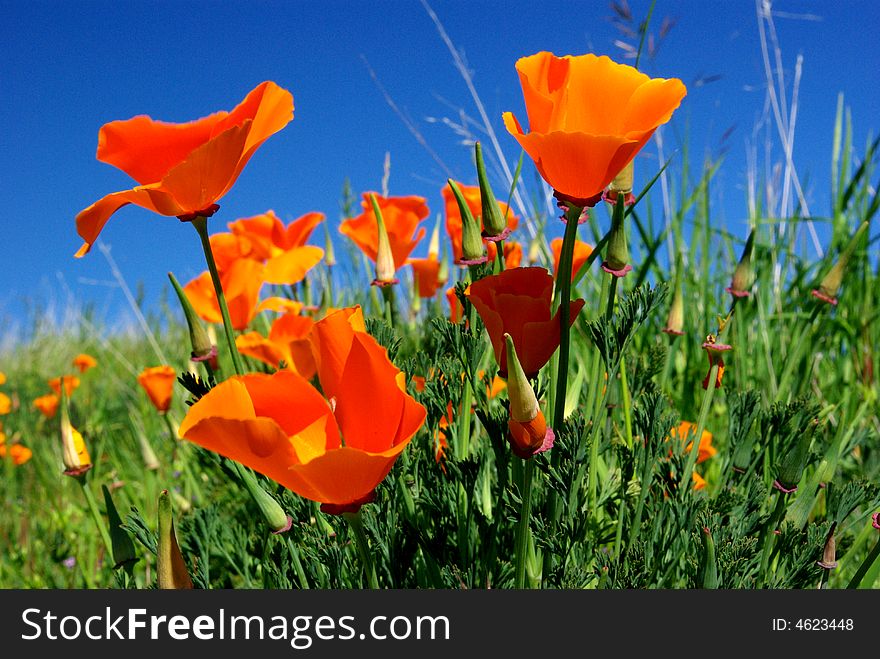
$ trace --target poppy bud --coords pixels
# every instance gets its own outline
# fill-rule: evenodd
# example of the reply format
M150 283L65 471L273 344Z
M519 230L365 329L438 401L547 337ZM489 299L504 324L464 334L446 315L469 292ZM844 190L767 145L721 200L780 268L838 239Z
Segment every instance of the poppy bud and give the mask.
M443 254L441 259L440 257L440 263L437 276L438 285L444 285L449 279L449 265L447 255L447 249L444 242L443 249Z
M836 523L833 523L827 536L823 552L823 557L821 561L817 561L817 565L827 570L834 569L838 564L836 557L836 541L834 535Z
M158 509L157 576L159 589L192 589L193 585L181 553L174 530L171 502L168 490L163 490L159 496Z
M708 335L706 341L702 344L702 348L706 350L709 362L709 370L702 384L703 388L707 389L709 385L712 368L717 364L717 369L714 386L716 389L721 387L725 364L722 356L723 352L729 351L733 349L732 345L718 343L715 335Z
M184 313L189 330L192 350L190 359L195 362L208 360L215 369L217 357L217 348L212 341L200 319L193 308L191 303L173 274L169 271L168 276L177 295Z
M132 564L137 561L137 557L134 544L128 533L121 528L122 522L106 484L102 486L105 505L107 511L108 523L112 549L112 556L114 563L114 569L127 568Z
M374 194L370 194L370 200L375 218L378 226L378 241L376 261L376 277L372 284L380 286L386 286L398 283L400 281L394 277L396 271L393 253L382 213Z
M532 240L529 246L528 255L528 265L533 266L538 263L540 255L541 241L537 236L536 238Z
M440 235L441 215L438 213L429 243L428 252L428 259L438 260L440 252L440 241L439 239Z
M705 589L718 589L718 578L716 560L716 555L714 541L708 527L702 527L703 553L703 557L701 567L701 586Z
M512 338L509 334L505 334L508 381L509 412L510 416L508 423L508 440L515 455L523 459L531 458L535 454L551 449L556 438L553 432L547 425L545 418L540 409L536 395L518 359Z
M606 192L603 196L604 200L609 203L615 204L621 194L624 198L624 204L629 207L636 202L632 193L634 176L634 161L630 161L615 177L610 183Z
M863 233L868 229L869 221L865 220L860 226L840 255L837 261L821 281L818 288L812 291L813 296L823 301L833 305L837 305L837 298L843 279L848 261L854 252Z
M327 223L323 223L323 226L325 234L325 249L324 258L325 264L329 267L336 265L335 254L333 245Z
M507 221L496 200L488 180L483 159L481 146L479 141L475 142L476 164L479 183L482 209L483 237L491 241L505 240L511 231L507 225Z
M662 331L670 335L683 335L684 319L684 303L682 290L679 279L677 276L675 290L665 325Z
M749 235L746 242L740 259L735 269L733 277L730 286L724 290L736 298L749 296L749 289L752 283L751 255L753 250L754 230L752 230Z
M880 512L876 512L872 514L872 525L874 529L880 530Z
M774 488L784 493L791 493L795 491L801 478L809 456L809 449L812 437L811 433L807 432L802 434L783 459L779 468L778 476L773 484Z
M604 271L617 277L624 277L633 267L628 263L629 255L623 222L624 218L625 202L624 197L618 197L614 209L606 259L601 266Z
M462 192L457 183L450 178L448 182L458 205L462 221L462 257L458 264L465 265L476 265L487 262L488 258L485 254L482 239L480 233L480 223L473 216Z
M73 427L70 421L65 387L61 387L61 421L60 426L63 463L65 467L64 475L78 477L83 475L92 468L92 463L81 434Z

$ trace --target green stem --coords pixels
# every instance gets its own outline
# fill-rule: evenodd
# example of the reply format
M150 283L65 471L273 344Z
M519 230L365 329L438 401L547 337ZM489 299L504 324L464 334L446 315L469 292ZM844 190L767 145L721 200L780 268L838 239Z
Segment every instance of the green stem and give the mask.
M601 407L608 393L611 382L610 378L606 381L605 377L599 377L599 364L603 361L597 347L594 359L594 366L593 371L595 384L593 398L593 403L591 423L591 433L592 439L590 448L589 479L588 483L590 510L596 513L596 508L598 481L598 468L600 433L601 424L599 422ZM607 298L605 313L606 320L610 320L613 314L617 277L608 273L602 280L600 299ZM605 394L601 393L604 387Z
M385 319L392 328L396 328L399 321L395 298L394 285L390 285L380 286L385 305Z
M301 589L309 589L310 587L303 567L300 558L298 549L289 535L287 535L286 539L289 551L294 564L294 566Z
M767 573L771 554L775 543L773 542L774 536L773 532L780 521L785 511L785 502L787 495L781 492L778 495L775 508L765 527L761 543L763 547L760 574L763 584L767 584Z
M523 473L521 497L521 511L517 531L515 553L516 566L514 587L523 590L526 586L526 567L528 560L529 534L529 524L531 512L532 496L532 478L534 466L533 459L528 459L523 462Z
M559 356L554 394L554 406L551 427L561 427L564 416L564 412L568 375L568 367L570 348L570 329L571 319L570 315L571 279L573 263L573 253L577 237L578 221L583 208L571 205L566 213L566 226L561 251L556 283L557 289L560 320L560 335Z
M206 261L213 284L223 320L224 330L235 373L241 376L244 372L235 342L235 338L229 312L216 264L210 244L207 228L207 217L198 216L191 222L200 238Z
M91 515L104 543L106 555L112 561L112 544L109 532L106 526L98 508L97 503L91 490L88 486L85 478L81 476L76 478L81 487L89 508Z
M878 540L871 552L869 554L862 563L846 587L848 589L856 589L860 587L861 582L867 573L880 556L880 540ZM871 587L870 583L868 587Z
M783 395L787 393L792 376L795 368L800 362L804 352L812 342L812 337L815 329L814 322L824 303L815 303L809 319L799 334L798 338L794 343L794 349L787 358L785 368L780 378L776 399L778 401L782 400Z
M369 545L360 511L352 513L347 512L342 515L347 521L352 529L363 566L366 579L370 588L375 590L379 589L377 577L371 555Z

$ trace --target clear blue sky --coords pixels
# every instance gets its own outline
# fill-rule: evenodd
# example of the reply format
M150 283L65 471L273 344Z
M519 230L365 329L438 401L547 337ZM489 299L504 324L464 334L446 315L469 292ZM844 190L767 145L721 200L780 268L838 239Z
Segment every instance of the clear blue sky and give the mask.
M59 275L80 303L89 303L111 323L126 307L121 291L101 283L113 281L107 263L97 249L79 261L72 257L81 242L74 228L75 213L105 194L134 184L125 174L94 159L101 124L143 113L166 121L188 121L237 104L257 83L270 78L294 94L295 120L261 147L222 204L211 231L224 229L227 222L273 209L286 221L312 210L325 211L335 230L342 179L349 177L355 192L379 189L385 152L391 152L390 193L425 195L433 214L442 210L440 191L447 175L388 106L363 61L367 60L389 94L414 123L456 178L473 183L471 152L448 127L427 117L458 117L457 106L476 118L477 112L441 38L419 1L208 2L174 1L146 2L12 2L0 0L0 119L0 203L4 241L0 285L0 327L8 328L31 307L66 303ZM657 0L653 29L668 15L677 21L652 61L643 61L643 69L653 76L682 78L690 92L664 135L670 152L689 126L694 158L716 150L729 127L728 155L718 179L724 221L732 231L744 233L746 143L765 103L765 87L755 6L750 0L720 1ZM804 55L795 155L814 214L827 214L832 130L838 91L852 108L857 149L877 126L880 10L874 1L779 0L773 4L785 71L790 80L797 54ZM503 128L501 113L510 109L526 123L515 63L518 58L545 49L560 55L594 52L622 60L608 2L430 0L451 39L463 51L510 164L515 164L519 147ZM147 304L156 304L171 269L184 282L205 269L194 230L188 226L129 205L113 217L102 234L131 287L143 283ZM646 15L649 0L629 0L636 18ZM703 76L721 76L712 83L695 85Z

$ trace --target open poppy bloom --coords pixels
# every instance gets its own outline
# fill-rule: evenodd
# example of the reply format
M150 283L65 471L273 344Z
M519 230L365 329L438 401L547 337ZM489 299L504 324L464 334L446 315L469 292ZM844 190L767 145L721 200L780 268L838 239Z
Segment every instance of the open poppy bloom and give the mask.
M393 258L393 266L395 270L403 266L414 249L426 234L426 228L418 228L418 224L428 216L430 212L423 197L416 196L396 197L386 197L373 193L364 193L362 203L363 212L358 216L344 220L340 225L339 231L350 238L367 257L376 263L379 247L379 234L378 223L370 201L370 194L374 195L380 209L388 237Z
M450 314L449 318L452 323L457 324L462 320L463 314L463 307L455 291L455 285L446 289L445 294L447 300L450 308Z
M502 114L506 127L532 159L541 175L555 191L557 198L583 207L596 204L606 187L636 155L659 126L667 122L686 94L685 85L679 79L653 79L630 66L615 63L606 56L598 57L592 54L558 57L547 51L518 59L516 66L523 92L529 123L529 133L524 132L518 120L509 111Z
M286 227L272 210L261 215L237 220L228 225L233 235L249 246L246 256L265 263L264 282L272 284L294 284L304 279L308 271L320 261L324 254L323 248L305 244L315 227L324 220L324 215L316 212L309 213L293 221Z
M56 395L60 396L61 392L62 380L64 384L65 395L68 397L79 387L80 381L78 377L69 375L53 378L48 381L48 385L52 388Z
M82 211L76 217L77 231L85 242L75 256L82 257L88 252L110 217L124 205L134 204L165 216L175 216L183 220L191 220L198 216L208 217L218 210L217 203L230 189L253 154L266 139L286 126L293 119L293 97L288 91L267 80L259 85L231 112L220 111L195 121L180 124L157 121L145 115L106 124L99 131L97 160L116 166L140 184L132 189L109 194Z
M441 189L444 201L446 220L446 229L452 243L454 263L458 263L463 257L463 224L459 207L451 188L447 185ZM485 229L482 220L482 206L480 186L470 186L459 183L458 186L472 215L480 221L481 232ZM506 203L497 202L502 215L507 217L507 228L514 231L517 227L519 220Z
M690 440L685 449L688 453L692 448L693 435L696 431L696 425L688 421L681 421L677 427L673 427L670 432L670 438L680 439L681 441ZM699 464L717 454L717 450L712 444L713 437L711 433L704 429L700 437L697 463Z
M257 305L263 281L264 266L257 261L250 259L237 259L219 273L220 279L233 327L237 330L245 329L258 311ZM203 320L213 323L222 323L223 319L210 273L205 271L195 279L186 284L183 289L194 310Z
M171 366L163 365L144 369L138 376L137 380L146 392L155 408L163 415L170 408L173 386L177 376L175 371Z
M571 279L573 282L579 270L591 255L593 250L592 246L580 240L576 240L574 246ZM553 270L554 278L557 276L563 240L562 238L554 238L550 245L554 260Z
M314 322L311 318L292 313L288 313L277 318L272 325L267 339L257 332L250 332L236 338L236 346L240 353L257 359L275 368L283 361L292 369L308 380L315 376L316 368L311 348L310 337Z
M97 365L97 361L91 356L82 352L73 359L72 364L82 373L83 373Z
M12 400L4 393L0 392L0 415L4 415L10 413L12 409Z
M560 343L560 309L551 317L551 298L554 284L553 278L545 268L536 267L511 269L479 280L470 285L468 296L486 326L499 368L499 375L507 378L507 364L504 334L509 334L517 348L518 357L525 373L529 379L536 377L539 371L549 360ZM584 303L584 299L570 301L570 324L573 324Z
M7 445L6 436L0 429L0 461L7 459L7 455L14 465L19 466L30 460L32 456L32 450L19 443L14 443Z
M59 396L53 393L37 397L33 402L33 406L40 411L43 416L47 418L53 418L56 414L60 401Z
M311 338L322 395L302 375L286 370L269 375L255 374L233 377L216 386L191 407L180 428L180 436L254 469L304 497L322 503L322 509L330 513L354 512L373 498L373 492L426 419L426 409L405 392L405 375L390 362L386 351L365 330L362 311L357 307L334 312L315 324Z
M518 242L510 240L504 242L503 247L504 265L505 269L512 269L520 266L523 256L523 252L522 245ZM497 258L497 246L495 242L490 241L486 243L488 261L491 262Z

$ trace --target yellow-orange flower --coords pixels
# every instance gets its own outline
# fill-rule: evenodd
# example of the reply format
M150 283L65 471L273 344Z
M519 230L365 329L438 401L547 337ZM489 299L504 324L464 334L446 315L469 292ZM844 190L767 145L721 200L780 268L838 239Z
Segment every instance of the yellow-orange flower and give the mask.
M594 204L604 189L646 143L658 126L667 122L686 94L685 85L679 79L653 79L629 66L615 63L606 56L598 57L592 54L558 57L547 51L518 59L516 66L523 92L529 123L529 133L524 132L518 120L509 111L502 114L506 127L532 159L541 175L554 189L558 198L583 206Z
M64 382L65 396L70 397L75 390L79 387L80 381L78 377L69 375L53 378L48 381L48 385L52 388L56 395L60 396L61 392L61 383Z
M577 273L592 253L593 249L591 245L577 239L574 246L571 276L573 282ZM551 250L553 254L554 262L553 270L555 279L558 271L563 238L556 238L551 241Z
M455 291L455 285L446 289L445 293L450 309L450 314L449 318L451 322L457 324L462 320L463 312L463 307Z
M433 297L438 289L444 282L440 281L440 270L441 262L435 257L430 257L422 259L409 259L408 263L412 266L414 275L416 282L416 286L419 297L425 298L429 298Z
M263 282L264 265L255 260L245 258L235 260L224 270L220 272L220 279L233 327L237 330L245 329L258 311L257 303ZM213 323L223 323L222 316L210 274L206 271L185 285L183 289L193 308L203 320Z
M692 443L693 437L696 431L696 425L688 421L681 421L679 425L671 429L670 433L670 437L683 441L689 440L685 450L690 451L693 445ZM704 429L700 437L697 464L701 463L717 454L717 450L712 444L713 437L711 433Z
M277 318L271 328L267 339L257 332L250 332L236 338L236 348L243 354L259 360L277 369L282 360L286 363L287 367L294 370L305 378L310 379L315 375L316 367L311 348L310 336L314 323L311 318L292 313L288 313Z
M76 217L77 231L85 242L76 255L80 257L87 253L110 217L124 205L134 204L165 216L176 216L185 220L199 215L208 217L218 209L216 203L229 191L250 158L266 139L286 126L293 119L293 97L288 91L267 80L259 85L231 112L218 112L192 122L180 124L156 121L143 114L128 120L111 122L100 128L97 153L98 160L115 166L129 175L140 184L132 189L109 194L82 211Z
M34 399L33 406L40 411L43 416L47 418L53 418L57 412L60 400L57 394L51 393L53 394L47 394Z
M452 243L454 262L459 262L463 255L463 225L460 209L449 185L445 185L441 191L444 201L446 220L446 229ZM481 231L485 230L482 221L482 206L480 190L479 186L469 186L458 183L459 188L474 218L479 219ZM502 215L507 217L507 225L509 229L514 230L518 227L519 218L513 212L506 203L498 202Z
M4 393L0 392L0 415L10 414L12 407L12 402L10 398Z
M14 465L18 466L23 464L30 460L32 456L32 451L18 442L7 446L4 433L0 432L0 460L6 459L8 454Z
M551 314L551 299L553 288L553 278L546 269L537 267L511 269L479 280L470 285L468 297L481 317L490 337L501 377L507 377L506 351L504 334L510 334L516 346L520 362L527 376L533 379L559 346L560 338L560 309L555 316ZM584 299L570 301L570 322L573 323L584 304Z
M426 409L405 392L405 375L389 361L386 350L366 333L360 308L336 311L315 324L311 337L322 395L303 377L291 371L231 377L215 387L191 407L180 428L180 436L250 467L308 499L321 502L327 512L353 511L372 498L372 493L425 420Z
M378 224L370 200L370 195L374 194L380 210L389 239L395 270L403 266L414 249L424 236L427 230L423 227L418 229L418 225L430 212L423 197L416 196L394 197L386 197L370 192L363 194L362 206L363 212L358 216L344 220L339 227L340 233L349 237L366 256L376 262L379 244Z
M172 396L173 386L177 376L174 368L166 365L145 368L137 377L138 382L146 392L155 408L161 413L167 412L170 407Z
M523 254L522 245L518 242L509 240L504 242L503 250L505 269L517 268L521 265ZM486 243L487 251L487 258L490 263L497 258L497 247L495 242L490 241Z
M72 365L79 369L80 373L83 373L97 365L95 358L85 353L82 353L73 358Z

